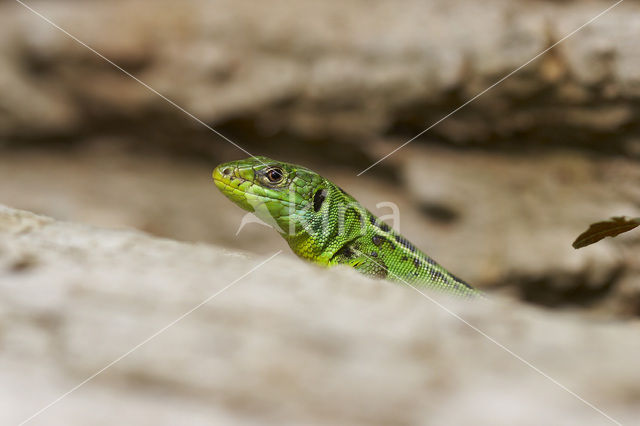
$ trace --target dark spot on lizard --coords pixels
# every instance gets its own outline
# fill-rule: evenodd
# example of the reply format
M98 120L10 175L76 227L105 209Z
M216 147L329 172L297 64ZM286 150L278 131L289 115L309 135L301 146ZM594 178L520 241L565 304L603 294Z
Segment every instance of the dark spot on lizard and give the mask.
M378 252L374 251L373 250L370 254L371 257L378 257Z
M381 243L385 243L385 241L388 245L389 249L394 250L396 249L396 244L391 242L388 238L381 236L379 236Z
M384 232L389 232L390 230L389 226L386 223L382 222L378 222L377 218L371 214L369 216L369 220L371 224L377 227L383 231Z
M344 258L348 259L352 258L355 254L354 250L352 249L350 245L347 244L343 246L335 253L334 257L339 256L346 257Z
M404 237L397 235L396 234L395 239L398 243L402 245L408 249L412 252L415 252L416 250L415 246L414 246L407 240Z
M400 259L403 261L409 260L408 259L408 257L406 256L404 256Z
M432 270L431 275L434 280L438 280L445 281L445 278L443 274L438 271L433 271Z
M451 277L458 283L463 285L468 288L473 289L473 287L463 280L452 274L451 273Z
M326 198L327 193L326 189L322 188L323 189L318 189L315 193L313 199L313 207L315 212L317 212L320 210L323 203Z
M415 267L419 269L422 265L422 264L418 258L414 258L413 262Z
M384 238L381 237L377 235L374 235L372 238L372 242L375 246L379 247L382 243L384 239Z

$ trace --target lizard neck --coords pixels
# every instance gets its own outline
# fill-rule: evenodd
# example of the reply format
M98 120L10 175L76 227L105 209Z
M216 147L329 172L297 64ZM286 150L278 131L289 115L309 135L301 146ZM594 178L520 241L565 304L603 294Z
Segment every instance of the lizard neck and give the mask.
M351 197L338 187L330 182L326 181L321 189L327 192L322 205L316 205L301 214L301 218L298 222L300 230L292 235L282 234L292 250L299 256L318 264L327 266L331 264L331 259L348 243L361 237L367 228L367 217L371 214Z

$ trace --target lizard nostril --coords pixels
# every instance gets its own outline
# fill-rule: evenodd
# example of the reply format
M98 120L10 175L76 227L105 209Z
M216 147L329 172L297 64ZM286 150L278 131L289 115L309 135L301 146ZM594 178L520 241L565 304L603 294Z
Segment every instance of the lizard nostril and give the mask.
M227 176L231 174L231 170L230 168L226 168L222 170L222 174Z

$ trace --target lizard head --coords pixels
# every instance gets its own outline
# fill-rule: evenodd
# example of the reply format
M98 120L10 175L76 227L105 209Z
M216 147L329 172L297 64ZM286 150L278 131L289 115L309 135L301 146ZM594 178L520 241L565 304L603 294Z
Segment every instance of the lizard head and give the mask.
M297 232L308 222L309 215L318 212L327 194L327 181L316 173L303 167L278 161L265 157L251 157L246 159L220 164L213 170L213 178L216 185L225 196L242 208L253 213L260 219L268 224L274 226L280 233Z

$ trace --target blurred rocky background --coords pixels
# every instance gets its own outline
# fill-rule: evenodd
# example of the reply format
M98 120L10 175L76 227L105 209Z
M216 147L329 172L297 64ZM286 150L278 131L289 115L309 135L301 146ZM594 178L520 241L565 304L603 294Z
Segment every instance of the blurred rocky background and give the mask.
M590 223L617 215L640 216L640 48L640 1L625 1L360 176L356 175L612 5L615 1L469 0L389 1L249 1L199 0L27 1L28 5L167 98L163 99L14 0L0 1L0 203L60 219L109 228L130 228L188 243L205 243L246 252L255 260L282 248L282 257L293 257L280 237L265 227L250 224L235 236L243 213L216 191L209 174L216 164L248 155L203 125L211 126L247 151L309 166L342 186L378 215L389 213L375 204L390 200L401 208L400 231L452 271L491 294L505 296L509 309L530 309L541 317L569 318L587 331L595 323L636 330L640 307L640 232L634 232L576 251L570 244ZM1 285L15 285L15 274L29 273L15 257L38 258L47 245L28 250L9 238L0 254L8 268ZM43 273L34 278L44 298L70 277L48 281ZM123 274L120 289L124 298L139 301L131 275ZM218 261L219 268L229 280L247 271L240 265ZM188 410L191 396L204 388L187 386L175 402ZM13 330L14 316L0 317L0 349L4 330ZM47 346L26 346L25 352L47 356ZM509 322L493 310L482 321ZM110 306L99 323L117 315L117 307ZM620 397L637 403L637 387ZM332 305L330 289L315 296ZM83 281L81 260L72 279ZM157 307L169 319L175 307ZM18 299L13 309L33 312ZM71 310L80 309L72 297L65 302ZM69 375L82 380L90 368ZM559 326L558 340L572 328ZM415 422L411 416L397 419L399 424ZM143 377L157 377L155 372L133 374ZM353 422L372 419L346 416ZM285 318L290 307L282 301Z

